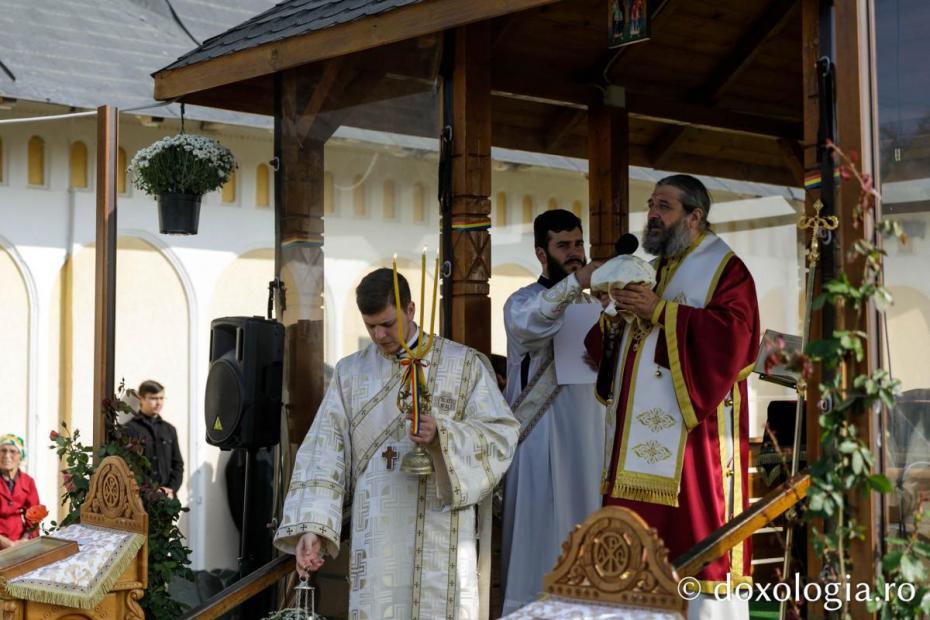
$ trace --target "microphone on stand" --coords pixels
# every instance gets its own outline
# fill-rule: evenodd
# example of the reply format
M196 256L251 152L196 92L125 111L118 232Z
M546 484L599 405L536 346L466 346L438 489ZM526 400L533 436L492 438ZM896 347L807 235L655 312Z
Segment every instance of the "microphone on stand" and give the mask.
M631 233L624 233L614 242L615 255L629 255L634 253L637 249L639 245L637 237Z

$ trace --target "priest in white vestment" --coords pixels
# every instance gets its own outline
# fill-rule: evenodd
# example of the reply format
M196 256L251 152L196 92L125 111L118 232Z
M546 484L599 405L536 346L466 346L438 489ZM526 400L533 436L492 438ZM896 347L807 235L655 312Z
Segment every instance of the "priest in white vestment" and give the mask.
M428 338L414 322L414 308L406 281L399 275L400 322L396 313L392 270L378 269L365 277L355 292L357 303L373 344L337 362L330 386L298 453L275 543L283 552L295 553L298 573L319 569L325 554L336 557L343 537L351 544L349 617L354 620L411 619L477 619L479 614L476 536L476 504L491 492L509 466L517 443L518 426L501 394L487 360L476 350L436 336L422 366L425 384L431 397L431 409L421 413L419 435L412 435L397 402L407 348L417 351L417 339ZM418 444L427 449L435 472L422 477L400 471L401 459ZM344 511L351 511L350 532L342 532Z
M534 220L535 253L543 269L539 280L515 292L505 303L504 318L507 337L507 381L505 395L521 425L520 444L506 478L503 518L502 570L505 592L503 610L505 615L529 603L542 592L543 576L554 568L562 543L573 528L601 506L599 487L603 464L605 411L591 384L557 386L553 358L553 337L562 328L566 306L573 303L590 303L593 299L582 290L589 287L591 274L599 263L587 263L581 221L575 214L561 209L544 212Z

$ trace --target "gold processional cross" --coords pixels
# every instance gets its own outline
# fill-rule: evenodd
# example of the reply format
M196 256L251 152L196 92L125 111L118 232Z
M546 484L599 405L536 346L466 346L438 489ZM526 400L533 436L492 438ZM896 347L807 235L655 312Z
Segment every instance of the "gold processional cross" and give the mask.
M821 230L832 231L838 227L838 218L834 215L823 217L820 213L824 205L819 199L813 205L816 214L812 216L801 216L798 225L800 229L812 228L812 234L810 247L807 252L808 262L809 266L814 266L819 260L819 239Z

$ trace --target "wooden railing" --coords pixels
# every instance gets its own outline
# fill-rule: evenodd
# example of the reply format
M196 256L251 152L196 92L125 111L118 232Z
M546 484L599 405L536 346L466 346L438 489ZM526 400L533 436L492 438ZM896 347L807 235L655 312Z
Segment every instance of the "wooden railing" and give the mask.
M703 540L683 555L675 559L674 564L678 577L682 578L695 575L707 564L715 560L781 515L806 497L810 482L810 473L802 472L791 479L783 483L753 504L745 511Z
M286 554L277 557L253 572L224 589L206 601L199 607L189 611L180 620L212 620L231 610L271 586L294 570L294 557Z
M810 485L810 473L804 472L783 483L755 503L733 520L717 530L686 553L675 560L674 565L679 578L696 575L704 566L718 558L761 528L766 526L805 498ZM188 612L181 620L212 620L231 610L293 572L293 555L281 555L245 577L216 594L199 607Z

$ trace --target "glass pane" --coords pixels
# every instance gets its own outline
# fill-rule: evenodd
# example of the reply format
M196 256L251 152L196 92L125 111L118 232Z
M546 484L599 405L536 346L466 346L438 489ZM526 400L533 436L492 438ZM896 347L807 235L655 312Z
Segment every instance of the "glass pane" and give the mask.
M930 376L930 290L925 272L930 259L928 228L930 224L930 69L925 61L930 49L925 27L930 17L930 4L920 0L877 0L876 7L880 164L884 216L899 222L908 234L908 243L902 247L895 241L888 242L884 276L886 285L894 296L894 304L887 313L888 344L885 364L902 383L903 393L887 418L887 473L897 489L888 509L889 526L906 530L912 525L912 517L930 489ZM920 526L930 534L930 522Z

